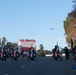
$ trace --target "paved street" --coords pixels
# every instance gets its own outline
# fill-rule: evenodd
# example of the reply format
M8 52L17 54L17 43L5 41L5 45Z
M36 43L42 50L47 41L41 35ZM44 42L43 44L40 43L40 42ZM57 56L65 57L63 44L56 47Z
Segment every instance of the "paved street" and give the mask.
M21 58L17 60L19 61L12 61L9 59L6 60L8 61L0 61L0 75L74 75L73 70L72 68L74 64L74 60L70 60L66 61L64 57L62 61L56 61L51 57L38 57L34 60L36 61L27 61L27 59L25 58Z

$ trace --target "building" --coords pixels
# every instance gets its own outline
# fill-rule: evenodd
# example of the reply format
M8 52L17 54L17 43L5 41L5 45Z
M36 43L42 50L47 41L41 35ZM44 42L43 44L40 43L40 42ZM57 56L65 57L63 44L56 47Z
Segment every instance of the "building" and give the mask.
M30 39L32 40L28 39L24 40L25 39L22 39L18 41L18 45L19 49L22 54L25 52L28 52L32 46L33 47L35 51L36 49L36 40Z

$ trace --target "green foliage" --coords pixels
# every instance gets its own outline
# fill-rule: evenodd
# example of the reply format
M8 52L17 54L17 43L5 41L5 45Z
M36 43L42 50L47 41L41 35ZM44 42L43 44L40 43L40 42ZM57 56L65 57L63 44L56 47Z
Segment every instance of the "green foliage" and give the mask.
M5 46L7 41L6 37L2 37L1 39L0 37L0 46Z
M45 54L52 54L52 51L49 50L45 50Z
M71 1L74 3L73 8L76 9L76 0Z
M47 54L52 54L52 51L48 50L44 50L44 48L42 44L40 44L40 48L41 49L37 50L37 55L40 56L45 56Z
M71 17L76 19L76 9L75 9L69 13L68 15L71 19Z
M75 29L72 27L70 27L71 24L73 26L75 24L76 18L76 0L73 0L74 6L74 10L73 10L69 13L68 14L65 21L62 23L64 23L64 27L65 33L67 36L66 35L66 40L68 44L70 43L70 39L75 36ZM74 34L74 35L73 36L73 34Z
M40 48L41 49L37 50L37 55L40 56L45 56L45 53L44 48L42 44L40 44Z
M1 39L0 37L0 47L3 47L8 49L11 50L14 48L18 48L18 44L17 43L7 42L7 41L6 37L2 37Z
M0 47L1 45L1 37L0 39Z

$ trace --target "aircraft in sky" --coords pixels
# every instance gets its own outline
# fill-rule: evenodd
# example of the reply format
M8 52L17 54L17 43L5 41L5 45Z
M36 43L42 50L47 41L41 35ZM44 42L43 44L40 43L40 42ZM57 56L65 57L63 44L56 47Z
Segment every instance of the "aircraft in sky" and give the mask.
M52 30L55 28L50 28Z

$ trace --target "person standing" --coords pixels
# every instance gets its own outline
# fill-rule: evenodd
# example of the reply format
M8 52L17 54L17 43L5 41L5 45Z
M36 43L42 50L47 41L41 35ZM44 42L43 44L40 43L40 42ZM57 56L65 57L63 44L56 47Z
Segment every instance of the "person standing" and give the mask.
M67 60L69 60L69 52L67 47L64 48L66 59Z

